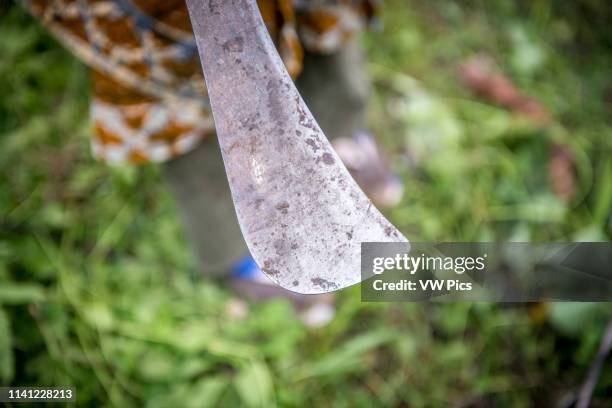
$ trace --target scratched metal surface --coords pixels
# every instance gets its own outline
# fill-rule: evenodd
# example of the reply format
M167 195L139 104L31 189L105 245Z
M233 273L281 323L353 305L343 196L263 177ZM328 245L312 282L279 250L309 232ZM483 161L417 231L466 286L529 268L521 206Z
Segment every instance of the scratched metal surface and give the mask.
M360 282L360 242L405 242L405 238L382 216L353 180L309 111L290 78L267 32L254 0L186 0L200 55L224 161L239 221L248 246L258 264L271 279L283 287L295 292L311 294L332 291Z

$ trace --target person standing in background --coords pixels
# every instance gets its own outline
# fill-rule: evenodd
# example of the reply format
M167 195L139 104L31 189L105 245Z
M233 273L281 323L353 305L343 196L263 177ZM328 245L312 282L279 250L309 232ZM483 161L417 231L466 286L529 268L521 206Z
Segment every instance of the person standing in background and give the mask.
M90 113L93 125L91 147L94 158L112 165L161 163L163 177L175 199L183 226L200 272L211 276L235 276L240 290L256 297L271 292L266 286L267 280L250 257L238 225L214 131L214 125L195 43L185 3L181 0L21 0L22 4L70 50L90 67L92 90ZM331 139L345 163L363 189L378 206L389 207L398 202L402 192L402 184L390 172L379 154L372 137L364 131L364 112L369 90L363 55L357 43L357 34L367 26L376 13L377 5L373 0L346 1L330 0L259 0L258 4L264 21L284 63L306 102L327 136ZM312 305L327 297L304 297L291 295L298 304Z

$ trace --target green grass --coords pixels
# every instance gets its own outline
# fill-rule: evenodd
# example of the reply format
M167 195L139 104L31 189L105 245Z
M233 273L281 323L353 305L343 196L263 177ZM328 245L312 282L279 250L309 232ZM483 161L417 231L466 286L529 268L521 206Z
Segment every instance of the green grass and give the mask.
M358 288L348 289L339 295L337 317L329 326L312 331L301 326L287 301L250 304L246 318L228 317L227 308L233 293L196 275L180 231L173 204L156 167L110 168L93 161L88 150L88 69L76 61L19 8L10 5L0 18L0 385L73 385L80 405L169 407L173 406L271 406L518 406L549 405L576 390L583 380L609 315L609 305L567 304L501 306L483 303L433 304L367 304L360 301ZM584 1L574 7L543 0L524 8L512 2L448 1L429 3L390 1L383 15L384 28L365 37L374 89L369 120L406 182L406 196L389 217L414 241L473 240L609 240L611 236L612 166L612 104L606 101L612 57L604 25L589 24L595 6L605 15L606 5ZM554 119L540 127L474 96L457 81L457 67L466 57L483 53L490 55L517 86L544 104ZM577 192L571 201L563 202L552 193L545 172L552 141L565 143L575 158ZM612 404L612 370L606 365L595 394L596 407Z

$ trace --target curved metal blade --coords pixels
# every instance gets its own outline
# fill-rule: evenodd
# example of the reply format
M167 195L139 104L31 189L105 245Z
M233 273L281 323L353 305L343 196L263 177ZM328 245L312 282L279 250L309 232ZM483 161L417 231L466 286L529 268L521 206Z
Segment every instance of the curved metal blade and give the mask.
M377 210L352 179L303 101L286 70L271 40L254 0L186 0L205 76L218 136L239 222L249 249L262 270L274 281L286 289L305 294L323 293L342 288L360 281L360 242L405 242L405 238Z

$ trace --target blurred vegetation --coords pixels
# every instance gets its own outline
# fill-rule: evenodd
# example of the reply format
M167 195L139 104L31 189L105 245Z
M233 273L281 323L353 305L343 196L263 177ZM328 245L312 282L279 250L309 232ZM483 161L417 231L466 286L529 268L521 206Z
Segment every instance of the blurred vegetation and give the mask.
M110 168L91 160L88 148L88 70L59 46L24 11L9 3L0 12L0 359L0 385L75 386L79 405L177 407L225 405L272 406L543 406L571 404L593 358L611 310L608 304L573 303L505 306L484 303L430 304L367 304L360 301L358 288L340 293L336 319L323 329L305 329L285 300L250 305L246 317L227 312L233 297L227 289L196 276L183 240L173 206L155 167ZM370 123L390 152L395 168L405 176L407 190L402 204L389 215L413 241L511 240L522 241L609 240L612 234L612 75L612 8L605 1L453 1L425 2L388 0L379 28L365 37L374 87ZM544 105L551 118L541 124L478 97L458 79L458 67L473 55L486 55L515 86ZM560 199L551 188L547 169L553 144L562 144L571 156L573 195ZM612 369L608 361L595 391L593 406L612 405Z

